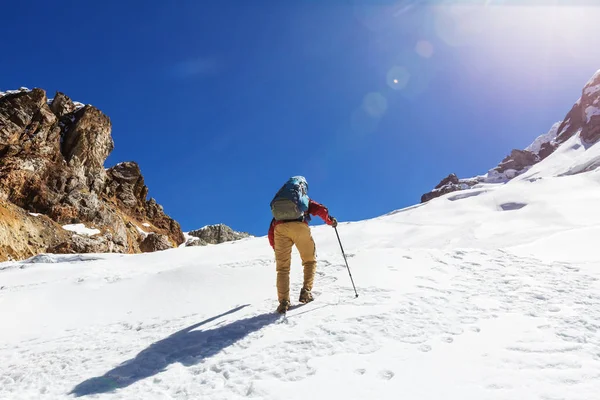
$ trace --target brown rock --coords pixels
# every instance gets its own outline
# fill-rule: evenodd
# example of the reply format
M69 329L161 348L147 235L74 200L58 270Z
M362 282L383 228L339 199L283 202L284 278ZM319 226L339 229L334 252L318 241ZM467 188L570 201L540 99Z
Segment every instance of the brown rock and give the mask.
M600 108L600 90L597 90L598 85L600 85L600 73L596 73L592 79L587 83L582 92L582 96L569 112L565 118L559 129L559 134L557 138L557 143L563 143L578 132L581 132L581 138L587 143L592 144L600 139L600 115L593 115L588 119L588 114L587 110L590 108Z
M538 160L537 156L533 153L529 151L525 150L520 150L514 149L509 156L502 160L502 161L495 170L502 173L510 169L520 171L535 164Z
M25 259L41 253L46 252L48 247L54 246L61 242L68 240L71 234L63 229L49 218L42 215L33 216L22 209L4 200L0 200L0 261Z
M175 243L178 245L184 242L184 237L179 224L171 218L165 214L163 208L152 198L147 201L148 189L144 183L144 179L137 163L133 162L123 162L111 168L107 171L107 181L105 192L109 197L114 197L121 210L134 219L141 221L146 221L152 225L154 232L166 235Z
M455 185L459 184L459 179L456 174L452 173L442 180L435 188L435 189L439 189L445 186L453 184Z
M589 123L586 124L582 130L581 134L581 138L587 143L592 144L597 142L600 138L600 115L596 115L591 117Z
M202 243L211 244L216 244L243 239L252 236L247 233L234 231L229 227L223 224L219 224L217 225L213 225L207 226L198 230L191 231L187 234L196 238L200 239L200 243L194 243L198 241L192 240L190 245L202 245Z
M79 108L64 94L58 92L49 107L44 90L35 89L0 97L0 191L3 195L8 211L0 215L0 230L15 229L11 215L28 215L24 210L47 215L54 225L42 229L36 225L38 221L24 216L22 225L28 224L24 232L46 230L39 243L10 232L0 232L0 246L4 246L4 252L0 251L0 257L28 257L44 251L64 253L97 252L140 252L141 235L135 227L147 222L151 231L168 236L173 243L181 244L184 238L178 223L167 216L154 199L146 200L148 190L136 163L127 163L111 168L109 177L104 168L104 162L113 149L110 119L92 106ZM65 233L60 226L69 223L82 223L99 228L103 234L91 238ZM21 246L31 240L35 245ZM55 229L57 234L50 237ZM11 241L17 243L11 247Z
M61 92L57 92L50 105L51 110L59 119L67 115L72 113L76 110L76 106L70 98Z
M58 126L58 121L46 104L47 100L45 92L39 88L31 91L7 95L0 98L0 157L22 154L36 154L55 161L59 155L60 130Z
M75 158L79 160L86 170L86 175L92 174L104 169L104 162L115 146L111 136L111 123L109 118L93 106L86 106L75 113L75 119L74 123L66 128L63 139L61 150L68 164Z
M558 146L552 143L548 142L542 144L538 153L540 160L542 160L546 158L554 152Z
M457 185L449 185L427 193L422 195L421 198L421 203L423 203L429 201L433 199L455 191L461 190L461 188Z
M143 252L152 252L166 250L174 247L167 236L159 234L150 234L140 243L140 250Z
M196 237L192 237L187 240L185 246L188 247L201 246L205 246L209 244L210 243L208 243L202 239Z

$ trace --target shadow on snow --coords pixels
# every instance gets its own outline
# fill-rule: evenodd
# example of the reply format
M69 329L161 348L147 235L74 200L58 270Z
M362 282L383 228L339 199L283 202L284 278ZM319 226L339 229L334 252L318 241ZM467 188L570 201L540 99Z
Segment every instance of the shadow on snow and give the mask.
M94 394L104 393L128 386L136 382L164 371L168 365L178 362L186 366L195 365L203 360L216 354L252 333L275 321L279 318L276 314L268 313L240 320L209 330L193 330L199 327L222 317L236 312L249 305L245 305L233 309L181 330L160 341L154 343L140 353L133 359L127 361L107 372L103 376L91 378L77 385L70 393L77 397Z

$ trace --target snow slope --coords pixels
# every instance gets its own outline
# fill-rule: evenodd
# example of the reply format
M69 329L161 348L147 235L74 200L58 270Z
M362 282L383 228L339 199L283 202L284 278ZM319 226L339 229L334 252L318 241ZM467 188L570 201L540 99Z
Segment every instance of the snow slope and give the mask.
M273 254L265 237L206 247L191 247L139 255L45 255L26 262L0 264L0 399L60 399L77 397L107 399L433 399L456 400L545 399L592 400L600 398L600 256L595 248L600 232L600 170L594 169L600 157L600 146L584 147L576 136L525 174L504 185L483 185L370 220L342 224L338 227L360 296L355 299L334 232L327 226L313 227L319 261L314 302L291 310L284 319L273 314L276 296ZM302 274L296 251L292 273L292 301L297 300Z

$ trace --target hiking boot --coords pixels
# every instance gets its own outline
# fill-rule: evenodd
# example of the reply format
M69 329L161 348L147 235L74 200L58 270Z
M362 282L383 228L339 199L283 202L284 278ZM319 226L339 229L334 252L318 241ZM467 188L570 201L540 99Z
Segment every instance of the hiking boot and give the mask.
M282 300L279 305L276 311L281 314L285 314L289 308L290 306L290 302L287 300Z
M302 288L300 293L299 302L302 303L308 303L314 300L310 290L303 288Z

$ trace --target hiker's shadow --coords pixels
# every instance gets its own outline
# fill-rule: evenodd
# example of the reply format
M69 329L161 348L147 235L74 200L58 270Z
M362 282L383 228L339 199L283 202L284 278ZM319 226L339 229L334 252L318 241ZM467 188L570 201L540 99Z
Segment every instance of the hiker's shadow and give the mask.
M193 330L203 325L235 312L248 305L244 305L181 330L160 341L154 343L140 353L133 359L127 361L107 372L103 376L91 378L77 385L71 392L76 397L107 392L126 387L136 382L154 375L164 370L168 365L178 362L186 366L197 364L206 358L214 355L250 334L277 320L278 316L272 313L264 314L240 320L209 330Z

